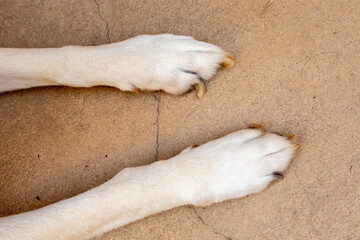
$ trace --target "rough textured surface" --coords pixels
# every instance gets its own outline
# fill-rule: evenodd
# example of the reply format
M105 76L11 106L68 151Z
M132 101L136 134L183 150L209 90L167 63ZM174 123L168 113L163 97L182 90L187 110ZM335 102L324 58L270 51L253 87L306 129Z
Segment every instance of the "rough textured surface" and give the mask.
M275 1L260 15L267 1L141 1L18 0L14 1L0 0L0 47L53 47L67 45L95 45L118 41L141 34L171 33L188 35L217 44L235 55L237 64L231 69L220 72L210 84L207 97L199 102L193 94L177 97L161 94L126 94L111 88L99 87L90 89L44 88L0 94L0 215L4 216L37 208L77 194L102 183L124 167L141 165L173 156L186 146L199 144L256 122L265 125L268 130L287 134L294 132L298 134L302 149L287 170L285 179L272 185L263 193L202 208L186 206L156 215L103 235L100 239L349 239L358 239L360 235L360 110L360 30L359 1Z

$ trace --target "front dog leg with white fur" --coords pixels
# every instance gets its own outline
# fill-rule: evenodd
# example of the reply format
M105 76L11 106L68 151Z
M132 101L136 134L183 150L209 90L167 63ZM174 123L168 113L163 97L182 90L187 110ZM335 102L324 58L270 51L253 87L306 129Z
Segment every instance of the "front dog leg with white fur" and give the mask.
M205 205L229 199L237 198L263 190L270 182L279 177L288 164L297 146L291 142L292 134L287 138L275 134L265 133L259 125L254 125L255 129L247 129L238 131L195 148L191 147L183 151L178 155L168 160L156 162L146 166L124 169L109 181L91 190L74 197L37 210L8 217L0 218L0 239L37 239L87 239L158 212L189 204L198 205Z
M233 65L233 58L217 46L196 40L191 37L166 34L158 35L143 35L120 42L99 46L69 46L60 48L26 49L0 48L0 92L43 86L62 85L76 87L89 87L99 85L105 85L119 88L124 91L152 90L163 90L172 94L181 94L188 91L195 85L198 91L198 97L202 98L206 92L205 82L213 76L220 66L228 67Z

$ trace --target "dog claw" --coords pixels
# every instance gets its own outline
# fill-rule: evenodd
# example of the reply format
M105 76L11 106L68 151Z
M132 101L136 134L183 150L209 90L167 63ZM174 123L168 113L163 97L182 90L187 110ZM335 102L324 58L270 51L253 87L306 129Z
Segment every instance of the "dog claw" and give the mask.
M273 174L272 174L275 179L280 179L284 178L284 175L280 172L273 172Z
M190 150L196 148L200 146L198 145L192 145L190 148Z
M225 54L226 56L225 60L220 65L223 67L228 68L233 66L234 64L234 57L230 54L226 52Z
M287 138L289 140L296 140L297 138L296 134L292 134L294 133L290 134Z
M291 134L286 138L289 140L294 144L295 150L296 151L300 149L301 147L301 145L299 144L295 144L295 143L297 140L297 135L292 133L293 134Z
M194 84L197 94L197 96L200 100L201 99L206 95L207 89L205 81L200 78L199 79L198 78L199 82L200 83Z
M251 128L260 130L265 131L265 129L261 124L253 123L248 126Z
M141 91L142 90L136 87L131 91L134 93L140 93Z

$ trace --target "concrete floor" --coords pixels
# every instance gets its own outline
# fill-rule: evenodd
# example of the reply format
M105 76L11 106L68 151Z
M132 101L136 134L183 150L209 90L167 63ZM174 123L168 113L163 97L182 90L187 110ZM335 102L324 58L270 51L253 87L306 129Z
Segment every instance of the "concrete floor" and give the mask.
M75 195L102 183L127 166L137 166L173 156L187 146L201 143L245 127L251 122L261 123L270 131L288 134L293 132L298 135L302 148L286 172L286 177L272 185L262 193L202 208L186 206L158 214L103 235L97 239L344 239L360 239L360 27L360 1L273 1L269 8L260 16L267 0L245 1L169 1L35 0L0 0L0 47L55 47L67 45L96 45L119 41L141 34L173 33L187 35L219 45L236 56L236 65L231 69L219 72L210 84L206 99L197 100L194 94L176 97L160 93L129 94L107 87L80 89L50 87L0 94L0 215L5 216L38 208Z

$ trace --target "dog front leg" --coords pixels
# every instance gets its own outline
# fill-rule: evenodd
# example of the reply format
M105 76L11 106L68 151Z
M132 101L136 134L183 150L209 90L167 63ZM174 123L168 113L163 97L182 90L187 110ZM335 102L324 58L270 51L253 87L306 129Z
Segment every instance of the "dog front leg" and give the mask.
M89 87L99 85L103 85L115 87L125 91L134 91L145 90L149 91L160 90L173 94L181 94L187 92L195 86L199 98L205 97L206 89L206 82L211 79L221 66L229 67L234 64L232 56L213 44L195 40L191 37L166 34L158 35L142 35L120 42L106 45L85 47L81 46L68 46L60 48L34 49L14 49L0 48L0 92L40 86L61 85L76 87Z
M155 213L171 209L183 205L207 205L212 203L240 197L263 190L274 180L282 177L281 172L285 169L298 145L293 143L294 135L290 135L288 138L265 132L259 125L253 125L254 129L241 130L194 148L189 148L169 160L155 162L147 166L124 169L109 181L91 190L74 197L37 210L8 217L0 218L0 239L37 239L86 239L127 224Z

